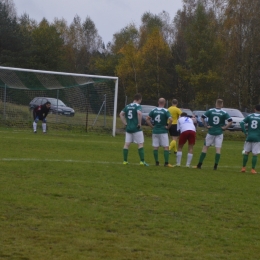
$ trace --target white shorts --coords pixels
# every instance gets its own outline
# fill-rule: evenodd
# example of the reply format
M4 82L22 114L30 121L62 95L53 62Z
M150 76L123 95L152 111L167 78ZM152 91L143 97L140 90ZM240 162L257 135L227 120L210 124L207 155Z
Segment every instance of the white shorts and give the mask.
M163 133L165 134L152 134L152 145L153 147L157 147L161 146L164 147L168 147L169 145L169 140L168 133Z
M126 143L130 143L134 142L135 143L140 144L144 143L144 138L143 131L137 131L139 132L131 133L126 132L125 137L125 141Z
M244 148L245 152L252 152L254 154L259 154L260 152L260 142L245 142L244 144Z
M205 146L208 146L206 147L213 145L217 148L221 148L222 146L223 138L223 134L219 135L213 135L207 134L205 140Z

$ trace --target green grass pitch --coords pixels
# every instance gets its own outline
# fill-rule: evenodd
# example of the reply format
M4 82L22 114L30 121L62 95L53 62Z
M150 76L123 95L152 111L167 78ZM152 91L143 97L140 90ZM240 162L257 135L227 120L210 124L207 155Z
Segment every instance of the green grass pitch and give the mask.
M34 134L29 131L20 131L1 129L0 169L0 259L44 260L49 259L61 260L80 259L147 259L151 260L166 259L259 259L260 247L260 175L250 175L251 157L249 157L247 173L240 173L242 158L243 141L224 141L222 153L218 171L213 171L215 148L211 146L201 170L196 169L156 167L154 162L150 136L145 138L145 159L151 167L140 166L136 145L132 144L129 151L129 165L123 165L122 150L125 135L113 137L107 135L58 132L49 132L46 136L40 133ZM197 140L192 164L196 165L204 141ZM163 165L163 150L159 149L160 164ZM187 149L185 146L182 165L185 164ZM170 163L175 164L175 155L170 154ZM260 171L260 161L256 169Z

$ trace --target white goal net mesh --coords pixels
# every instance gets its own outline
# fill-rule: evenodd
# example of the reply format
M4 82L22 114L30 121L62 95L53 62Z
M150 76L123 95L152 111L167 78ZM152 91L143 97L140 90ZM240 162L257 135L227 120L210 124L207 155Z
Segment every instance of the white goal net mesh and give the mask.
M47 117L47 125L48 129L53 129L95 131L111 131L114 136L116 127L117 91L118 79L115 77L98 76L79 74L30 70L14 68L0 67L0 107L1 111L0 118L0 126L27 128L32 128L32 124L33 120L32 111L35 106L46 102L47 100L51 102L51 111Z

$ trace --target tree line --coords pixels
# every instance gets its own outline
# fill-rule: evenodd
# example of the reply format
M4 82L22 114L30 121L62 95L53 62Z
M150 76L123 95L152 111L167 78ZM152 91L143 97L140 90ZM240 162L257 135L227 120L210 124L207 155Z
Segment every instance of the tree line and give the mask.
M141 24L139 28L132 22L114 34L111 42L105 45L94 23L88 15L83 21L77 14L69 25L65 19L56 19L51 23L44 18L38 23L25 13L19 17L16 15L14 3L10 0L0 0L0 65L24 68L113 76L119 76L119 104L125 100L125 96L132 97L135 93L140 92L145 100L156 100L160 97L164 97L169 100L176 97L180 103L193 109L202 109L206 106L213 106L216 98L223 98L227 106L251 111L254 105L259 103L260 93L259 81L260 77L260 18L259 14L260 6L260 0L183 0L183 8L177 12L172 21L168 10L155 15L146 11L141 18Z

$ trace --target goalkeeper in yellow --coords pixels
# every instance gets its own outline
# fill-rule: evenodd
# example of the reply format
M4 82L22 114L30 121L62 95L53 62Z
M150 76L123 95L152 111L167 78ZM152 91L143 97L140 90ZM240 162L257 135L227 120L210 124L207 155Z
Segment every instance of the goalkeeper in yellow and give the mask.
M178 107L177 108L178 103L177 99L173 99L172 102L172 106L169 107L168 110L170 112L172 119L172 124L170 128L169 129L169 133L172 139L172 140L169 146L169 150L172 150L173 148L175 155L177 152L177 141L179 136L179 132L177 129L177 122L182 112Z

